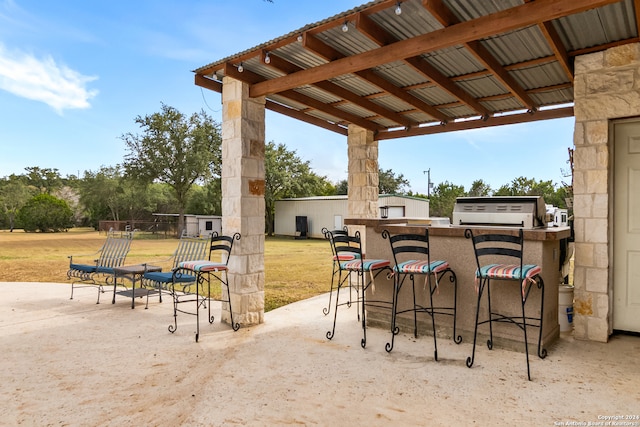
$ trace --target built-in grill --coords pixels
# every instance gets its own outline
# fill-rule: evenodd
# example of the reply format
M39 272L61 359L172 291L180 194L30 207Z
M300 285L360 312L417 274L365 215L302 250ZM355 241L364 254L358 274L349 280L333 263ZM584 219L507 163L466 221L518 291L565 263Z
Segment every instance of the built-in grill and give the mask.
M527 229L546 227L546 206L542 196L497 196L493 197L457 197L454 208L452 226L484 226L521 227Z

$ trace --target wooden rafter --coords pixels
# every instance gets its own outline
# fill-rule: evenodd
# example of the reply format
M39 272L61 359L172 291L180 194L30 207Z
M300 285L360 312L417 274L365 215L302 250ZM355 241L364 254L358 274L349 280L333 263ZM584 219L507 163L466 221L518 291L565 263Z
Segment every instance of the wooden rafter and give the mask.
M250 89L250 96L255 97L274 93L338 76L364 70L383 64L419 55L424 53L466 43L508 31L573 14L619 1L620 0L583 0L579 2L572 0L538 0L533 2L453 25L409 39L403 40L355 55L334 60L326 64L303 70L299 72L255 84Z

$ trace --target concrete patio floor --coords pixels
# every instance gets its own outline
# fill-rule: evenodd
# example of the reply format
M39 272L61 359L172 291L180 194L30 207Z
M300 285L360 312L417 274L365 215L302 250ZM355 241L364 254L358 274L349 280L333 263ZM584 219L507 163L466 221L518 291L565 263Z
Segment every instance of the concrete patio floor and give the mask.
M219 323L220 304L213 304L216 323L201 322L200 342L194 342L195 316L180 315L174 335L166 330L172 319L172 303L151 299L148 311L140 299L133 311L129 300L119 295L114 306L108 293L97 306L95 289L79 289L69 301L70 285L47 283L0 283L0 336L3 403L0 407L0 425L120 426L133 425L175 426L180 425L430 425L577 425L610 421L614 417L640 416L640 337L616 335L606 344L576 341L567 332L550 350L546 359L531 358L532 382L526 380L525 354L501 349L488 350L484 344L478 347L474 367L466 368L465 361L471 352L472 335L464 333L460 346L442 338L438 342L439 362L434 361L432 337L400 334L390 355L383 349L390 333L369 327L367 349L360 347L361 331L354 308L340 310L335 338L329 342L325 337L333 318L322 314L328 295L317 296L265 314L265 324L232 331L228 325ZM630 422L640 426L640 420L619 418L616 422Z

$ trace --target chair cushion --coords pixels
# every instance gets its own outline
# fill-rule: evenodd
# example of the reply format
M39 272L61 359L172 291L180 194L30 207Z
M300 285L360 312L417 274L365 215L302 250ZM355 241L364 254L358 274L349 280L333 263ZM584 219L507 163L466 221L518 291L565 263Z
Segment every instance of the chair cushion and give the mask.
M91 273L96 272L96 267L95 265L77 264L70 264L69 270L73 270L80 271L88 273Z
M501 264L488 264L490 265L481 266L480 270L475 272L477 277L498 279L517 280L522 280L526 278L531 278L541 273L541 268L536 265L523 265L521 273L519 265Z
M199 260L197 261L186 261L179 263L179 268L180 268L197 272L202 272L223 271L227 270L227 265L223 263L218 263L206 260Z
M114 274L114 271L112 267L107 267L99 266L96 268L96 272L106 274Z
M409 260L400 263L394 267L394 271L398 273L416 273L421 274L438 273L447 269L449 266L448 262L439 260L437 261L433 261L429 264L427 260Z
M536 265L522 265L522 272L519 265L501 264L489 264L481 267L480 270L476 270L476 277L475 282L476 292L478 292L479 286L478 282L480 278L496 279L515 280L521 281L521 288L523 301L526 301L526 291L528 283L533 283L533 278L541 273L541 268Z
M353 259L355 260L341 262L340 264L342 269L353 271L371 271L387 267L390 265L390 261L382 259L365 259L367 260Z
M175 282L178 283L182 283L195 282L196 278L194 276L187 274L176 274L174 280L174 276L172 272L148 272L143 275L143 278L147 280L152 281L159 283L171 283Z
M337 261L349 261L354 259L359 258L359 255L354 253L353 254L347 253L340 253L342 254L334 255L332 260Z

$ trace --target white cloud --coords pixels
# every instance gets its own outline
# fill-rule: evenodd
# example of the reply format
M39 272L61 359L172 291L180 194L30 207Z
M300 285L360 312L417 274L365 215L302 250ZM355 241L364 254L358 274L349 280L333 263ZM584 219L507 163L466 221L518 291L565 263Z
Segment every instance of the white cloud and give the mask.
M17 51L9 51L0 43L0 89L4 90L18 96L37 101L44 102L60 114L66 109L85 109L90 107L89 100L97 95L98 90L86 88L88 83L98 78L93 76L85 76L63 64L57 64L52 57L48 56L40 59L32 55Z

